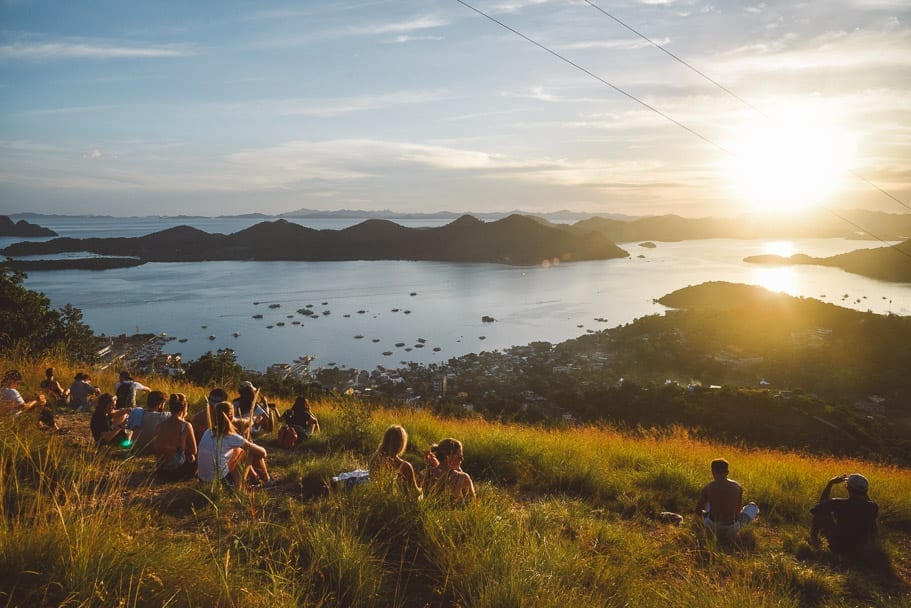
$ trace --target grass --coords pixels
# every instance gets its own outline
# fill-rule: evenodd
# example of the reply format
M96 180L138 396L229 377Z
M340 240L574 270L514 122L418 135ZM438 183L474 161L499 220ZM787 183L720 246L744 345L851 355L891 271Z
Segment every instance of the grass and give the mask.
M195 482L157 486L150 481L152 458L99 452L69 436L55 436L38 430L28 417L0 421L0 606L360 606L371 607L760 606L911 606L908 583L911 578L911 471L864 461L815 457L803 453L752 449L698 440L681 428L665 432L589 427L567 430L543 429L481 421L438 418L423 410L376 407L335 398L314 404L324 433L292 451L279 450L267 436L270 468L282 481L277 489L240 496ZM329 487L332 474L365 466L386 425L400 422L411 435L406 457L419 471L427 445L449 435L464 441L465 468L475 480L479 498L463 507L431 497L418 503L373 482L345 492ZM849 562L806 543L809 512L827 478L855 470L867 475L881 512L882 546L861 562ZM708 462L719 455L731 461L732 473L763 512L735 546L720 546L688 517L702 485L709 480ZM209 390L154 378L152 388L186 393L197 408ZM668 509L688 516L681 527L661 523L656 515ZM114 386L114 372L99 372L93 380L102 387ZM27 388L36 386L42 377L23 368ZM88 426L87 414L70 417L67 424ZM58 377L69 378L78 370L58 366ZM40 373L44 364L28 366Z

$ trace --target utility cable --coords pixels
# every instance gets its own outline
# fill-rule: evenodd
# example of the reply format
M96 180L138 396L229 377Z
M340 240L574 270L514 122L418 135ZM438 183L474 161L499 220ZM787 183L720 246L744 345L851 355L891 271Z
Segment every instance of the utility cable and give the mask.
M555 57L642 106L728 155L737 159L737 155L718 143L665 113L629 92L599 76L584 67L537 41L463 0L455 0L460 4ZM910 259L911 259L911 252L905 252L896 245L891 243L842 216L827 207L822 207L832 214Z
M712 78L679 56L670 51L614 15L605 10L591 0L582 0L582 1L636 35L689 69L710 83L738 101L746 107L756 112L768 120L775 120L756 106ZM911 210L910 206L891 193L852 169L847 170L856 178L907 209Z

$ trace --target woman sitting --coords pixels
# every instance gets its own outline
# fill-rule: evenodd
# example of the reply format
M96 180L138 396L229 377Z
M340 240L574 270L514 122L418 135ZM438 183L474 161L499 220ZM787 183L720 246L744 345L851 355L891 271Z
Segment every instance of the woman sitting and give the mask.
M299 395L290 409L286 411L283 417L286 423L296 430L299 438L308 438L320 431L318 420L312 413L310 401L306 398Z
M406 451L408 438L407 433L401 425L392 425L385 432L382 440L370 462L370 472L375 477L381 477L385 475L390 477L394 475L398 486L403 488L407 493L419 496L421 495L421 489L417 482L414 470L410 463L400 457Z
M431 447L425 456L428 466L424 472L424 480L423 487L429 492L448 493L452 498L467 500L475 497L475 491L473 483L469 475L460 469L464 458L462 443L452 438L446 438Z
M115 409L117 400L115 396L109 393L104 393L98 397L93 414L90 421L90 428L94 439L98 447L115 444L129 444L130 439L125 430L126 421L131 408Z
M199 440L197 474L200 480L207 482L219 480L237 490L241 490L249 472L252 476L250 486L272 487L275 483L268 473L265 460L267 453L264 448L247 440L237 432L232 421L233 405L226 401L216 405L213 412L213 428L207 429ZM250 459L250 464L244 468L240 465L245 453Z
M152 445L152 450L158 457L156 475L160 481L168 482L173 481L183 481L191 479L195 476L197 467L197 445L193 427L185 418L188 410L188 403L185 395L181 393L175 393L170 396L169 403L170 417L159 424L157 428L157 434Z

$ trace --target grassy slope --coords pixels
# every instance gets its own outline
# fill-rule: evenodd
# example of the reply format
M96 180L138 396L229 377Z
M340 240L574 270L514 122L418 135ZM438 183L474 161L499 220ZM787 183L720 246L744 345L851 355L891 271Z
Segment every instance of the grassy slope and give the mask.
M87 414L67 417L74 434L52 437L34 429L30 420L0 420L0 522L0 605L135 606L674 606L910 606L911 471L872 463L743 448L694 440L682 429L667 433L622 433L609 429L545 430L480 421L438 419L422 411L372 409L352 401L322 401L315 406L324 434L290 453L273 447L274 439L265 438L271 468L282 480L279 488L242 497L229 496L197 483L150 485L151 458L97 453L86 446ZM466 506L453 506L436 500L414 501L384 493L382 482L363 486L348 494L323 490L329 476L366 464L370 449L392 421L410 430L408 458L419 468L421 451L444 436L456 436L465 442L466 468L478 485L478 500ZM862 564L847 563L805 543L809 509L828 477L851 470L866 473L881 509L882 547ZM732 475L763 510L757 524L744 532L739 547L718 547L688 521L679 528L660 523L655 516L666 509L688 514L708 476L708 462L719 455L732 461ZM197 408L207 390L152 379L154 389L186 392ZM25 386L38 386L40 363L30 366ZM113 373L98 373L98 385L113 386ZM58 375L70 379L76 370L63 367Z

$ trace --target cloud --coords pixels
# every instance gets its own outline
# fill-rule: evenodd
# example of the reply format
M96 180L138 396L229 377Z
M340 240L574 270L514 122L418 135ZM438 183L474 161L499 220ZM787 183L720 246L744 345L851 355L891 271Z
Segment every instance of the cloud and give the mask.
M347 33L357 35L375 35L404 33L445 26L449 24L449 21L436 16L423 16L403 21L382 23L363 26L351 26L343 30Z
M15 42L0 46L0 59L13 60L21 59L28 60L81 59L164 58L178 57L192 55L196 52L192 45L182 44L172 44L153 46L126 45L92 41L72 40L49 42Z
M639 49L652 46L648 41L639 38L635 39L615 40L596 40L584 41L556 46L555 48L564 50L589 49L633 50ZM654 39L655 43L661 46L666 45L670 43L670 38L665 37L658 39Z
M291 99L265 102L265 104L272 107L275 112L281 115L325 116L333 116L355 112L368 111L413 104L426 103L446 99L447 95L439 91L402 91L397 93L357 96L321 100L305 99Z
M98 148L92 148L87 152L87 156L90 158L94 159L101 158L103 154L102 155L102 151Z
M404 35L400 35L387 42L398 44L405 43L415 41L440 41L444 39L443 37L439 36L420 36Z

